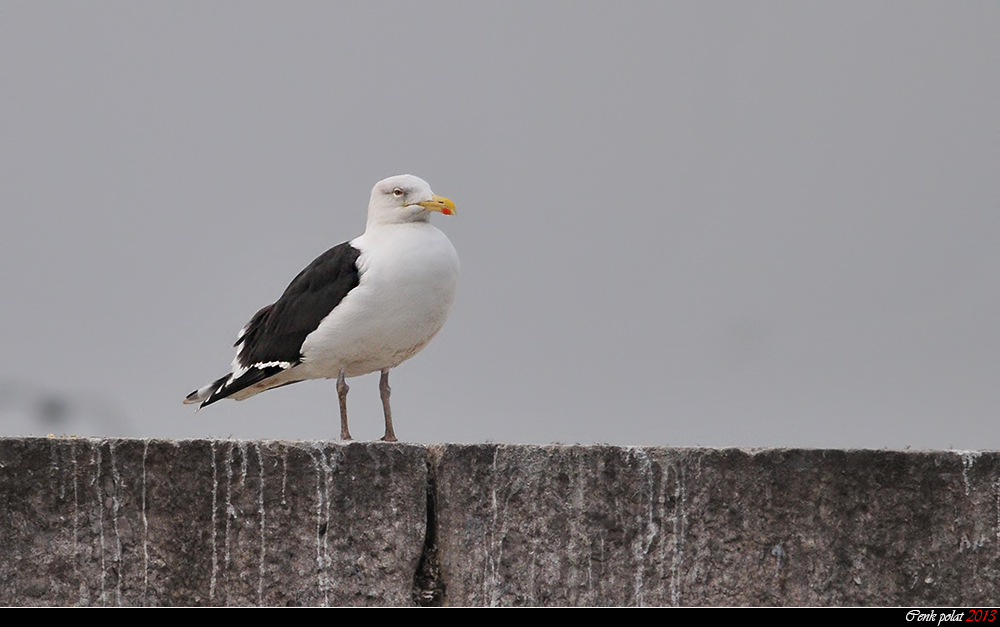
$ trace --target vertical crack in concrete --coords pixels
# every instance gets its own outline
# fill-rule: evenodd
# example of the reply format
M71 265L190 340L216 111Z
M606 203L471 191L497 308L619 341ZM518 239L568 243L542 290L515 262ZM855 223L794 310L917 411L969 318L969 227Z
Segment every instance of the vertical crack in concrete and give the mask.
M997 541L996 543L997 551L1000 551L1000 478L997 478L994 483L996 500L996 514L995 525Z
M323 606L329 606L329 593L328 571L329 562L327 533L330 513L329 508L329 499L327 495L332 478L332 473L325 449L318 447L310 451L316 474L316 544L317 580L318 592L323 596Z
M258 605L263 605L263 592L265 569L265 512L264 491L265 487L264 482L264 463L262 453L262 444L258 442L255 446L259 468L259 497L258 502L260 522L260 545L259 568L258 591Z
M241 472L240 487L245 489L247 480L248 468L248 441L242 440L236 443L240 451L241 457Z
M676 607L681 604L682 582L682 574L681 569L684 553L684 540L686 517L686 499L685 468L683 460L679 460L675 472L677 484L675 491L675 509L673 519L673 555L671 563L671 580L670 584L671 604Z
M119 491L122 487L122 481L117 466L115 451L115 440L108 441L112 482L111 491L112 509L116 551L115 558L116 583L115 588L115 604L120 607L122 603L123 558L121 537L119 527L119 518L120 506Z
M976 459L980 457L982 453L978 451L955 451L959 455L963 464L963 477L965 485L965 493L968 497L971 493L971 484L969 476L969 472L975 464Z
M149 443L149 439L145 439L142 460L142 512L143 534L142 545L143 543L143 605L147 605L148 593L149 554L148 547L148 529L147 506L147 473L146 466L148 454Z
M60 500L65 498L65 481L60 476L60 468L57 444L55 439L51 439L49 448L50 452L49 475L51 483L51 489L54 491L58 490Z
M635 569L633 576L633 597L637 606L645 605L645 575L644 571L649 550L657 536L657 529L654 520L653 472L652 467L652 462L644 449L636 447L629 449L629 454L639 462L639 496L646 501L645 506L638 513L635 521L637 532L632 544L632 556ZM641 489L644 483L648 486L645 490Z
M74 501L73 516L73 569L74 579L80 581L79 568L80 561L79 538L79 502L78 479L78 468L75 441L70 441L70 451L72 466L73 496ZM81 584L79 603L83 607L85 598L83 592L84 588Z
M232 504L234 448L234 444L230 441L227 451L226 460L226 474L227 480L225 518L225 535L224 539L225 549L225 559L224 564L228 574L228 570L230 566L231 556L230 543L231 545L231 523L235 515L235 509Z
M432 451L428 447L427 465L425 538L423 548L414 577L412 598L415 605L426 607L439 607L443 605L446 592L446 586L440 570L439 550L437 544L437 486L435 466Z
M283 507L287 505L286 496L287 475L288 457L288 446L282 446L282 475L281 498L281 504Z
M576 474L573 501L571 506L573 526L574 545L571 545L571 555L576 554L575 544L578 539L586 552L587 584L585 600L589 603L594 601L594 576L593 572L594 556L594 549L593 542L587 532L587 522L586 518L587 506L585 473L579 470ZM577 470L587 461L581 456L577 464Z
M669 460L663 460L658 466L660 473L660 480L656 490L656 503L658 507L657 518L659 522L657 551L655 560L658 597L662 599L665 592L663 584L669 580L673 584L673 572L672 567L668 566L673 556L673 546L669 544L665 536L668 525L672 525L672 520L667 510L669 501L668 492L670 488L670 473L672 466Z
M218 473L216 451L216 441L212 440L210 444L213 482L212 491L211 530L212 562L212 571L210 581L210 600L214 601L217 580L218 564L217 544L216 540L217 534L218 483Z
M107 571L106 567L105 554L104 522L103 518L104 508L104 502L100 477L102 458L100 442L96 442L93 446L94 454L93 458L95 467L95 477L94 482L99 519L98 519L101 559L101 605L107 605L106 590L106 577Z
M501 587L500 566L503 555L503 539L506 533L506 517L504 523L504 528L498 533L498 521L500 516L498 503L497 486L499 476L498 471L498 460L502 445L495 445L490 475L491 493L490 503L491 507L491 520L489 526L489 540L487 544L487 552L484 566L485 570L483 581L483 596L489 608L499 605Z

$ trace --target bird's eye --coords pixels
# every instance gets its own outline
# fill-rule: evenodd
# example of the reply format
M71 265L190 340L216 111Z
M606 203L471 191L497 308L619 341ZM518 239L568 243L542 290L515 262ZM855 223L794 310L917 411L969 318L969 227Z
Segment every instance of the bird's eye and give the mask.
M392 193L395 197L400 197L404 195L404 193L402 189L397 187L396 189L395 187Z

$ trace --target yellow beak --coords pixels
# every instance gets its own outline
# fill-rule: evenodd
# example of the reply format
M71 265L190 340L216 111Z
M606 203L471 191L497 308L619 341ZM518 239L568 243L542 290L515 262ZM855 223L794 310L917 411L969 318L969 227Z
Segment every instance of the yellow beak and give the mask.
M456 209L453 201L443 196L434 195L432 200L415 203L421 206L426 210L431 211L438 211L445 215L456 215Z

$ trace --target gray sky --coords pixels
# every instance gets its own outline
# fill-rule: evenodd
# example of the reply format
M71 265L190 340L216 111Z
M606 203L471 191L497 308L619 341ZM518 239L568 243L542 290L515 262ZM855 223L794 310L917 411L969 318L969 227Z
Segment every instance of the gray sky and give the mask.
M310 381L193 413L183 395L228 371L236 333L258 308L274 300L298 271L325 249L362 233L370 188L380 178L408 171L458 204L458 216L433 218L456 246L463 264L458 299L444 330L422 353L392 372L394 419L400 440L833 447L999 448L1000 438L1000 6L996 3L589 3L1 2L0 7L0 347L0 433L319 439L338 436L335 383ZM361 440L383 433L376 374L350 381L351 430ZM31 412L71 419L31 424Z

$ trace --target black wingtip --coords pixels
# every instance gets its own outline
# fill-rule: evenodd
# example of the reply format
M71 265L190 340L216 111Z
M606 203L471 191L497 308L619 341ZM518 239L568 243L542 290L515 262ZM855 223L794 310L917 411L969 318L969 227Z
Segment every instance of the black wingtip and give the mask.
M250 367L243 375L236 379L230 380L230 375L224 376L211 385L214 390L200 406L199 409L230 396L284 371L289 368L275 365L263 367L255 365ZM299 363L294 362L287 367L293 367Z

